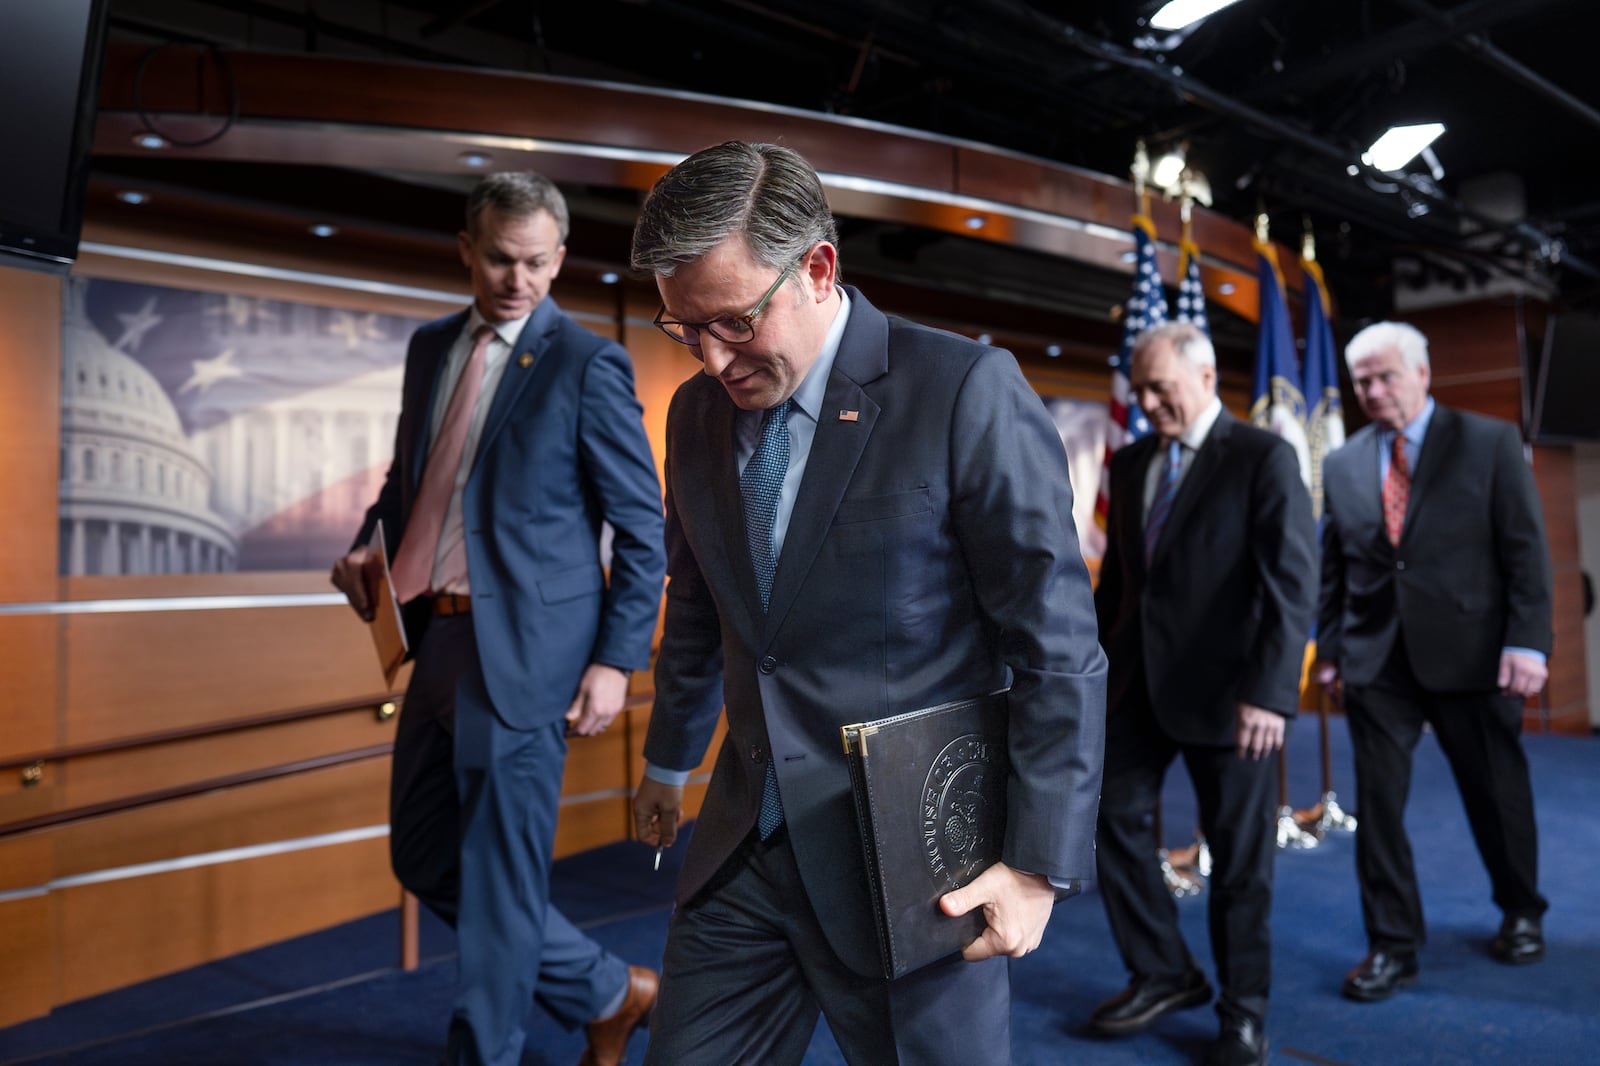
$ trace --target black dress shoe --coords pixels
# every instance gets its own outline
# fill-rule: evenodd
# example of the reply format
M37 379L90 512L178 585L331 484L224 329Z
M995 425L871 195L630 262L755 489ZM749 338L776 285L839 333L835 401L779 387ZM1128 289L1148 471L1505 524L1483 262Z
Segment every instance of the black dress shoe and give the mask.
M1368 1003L1388 998L1399 987L1414 984L1420 971L1415 954L1390 953L1380 950L1373 950L1345 977L1341 991L1346 998Z
M1212 999L1212 989L1204 974L1197 968L1177 977L1135 976L1126 988L1094 1009L1091 1015L1091 1028L1101 1036L1122 1036L1141 1031L1163 1015L1172 1011L1204 1005Z
M1491 954L1498 961L1508 964L1525 964L1539 961L1544 955L1544 944L1541 919L1537 917L1508 917L1503 921L1498 934L1491 943Z
M1264 1066L1267 1061L1268 1043L1264 1032L1257 1023L1249 1019L1224 1018L1218 1039L1210 1047L1203 1066Z

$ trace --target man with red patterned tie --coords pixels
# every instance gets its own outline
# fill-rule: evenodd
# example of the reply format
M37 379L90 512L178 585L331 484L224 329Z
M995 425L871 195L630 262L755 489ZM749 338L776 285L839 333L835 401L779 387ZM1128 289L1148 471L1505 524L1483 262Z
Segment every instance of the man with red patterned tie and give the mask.
M394 554L392 576L415 661L396 736L391 787L391 857L400 882L458 931L460 978L445 1060L452 1066L514 1066L521 1058L526 1017L534 998L566 1027L588 1026L583 1066L614 1066L655 1000L656 975L605 952L549 904L549 877L567 736L601 733L624 707L629 671L647 666L664 576L661 497L626 351L578 326L546 295L563 262L569 214L559 190L537 173L501 173L484 178L471 195L459 249L475 293L472 307L418 329L409 346L393 464L350 552L335 564L331 578L365 620L375 613L368 546L379 523ZM613 529L608 572L599 549L602 522Z
M1363 329L1348 344L1345 354L1360 405L1372 422L1324 461L1325 522L1316 680L1343 696L1353 746L1357 786L1357 867L1369 953L1344 979L1343 994L1358 1001L1380 1001L1416 979L1425 927L1410 846L1402 825L1413 752L1425 724L1431 726L1454 773L1504 921L1489 950L1501 963L1530 963L1543 957L1542 914L1548 905L1537 889L1537 840L1528 767L1519 739L1522 702L1544 686L1552 635L1551 570L1536 488L1514 425L1437 405L1429 395L1430 369L1426 338L1409 324L1382 322Z

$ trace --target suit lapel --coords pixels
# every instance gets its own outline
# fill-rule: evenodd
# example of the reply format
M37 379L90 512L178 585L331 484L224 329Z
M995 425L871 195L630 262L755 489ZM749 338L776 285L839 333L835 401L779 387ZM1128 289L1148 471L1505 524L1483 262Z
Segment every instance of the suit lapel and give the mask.
M1352 529L1376 529L1378 538L1387 544L1383 514L1380 466L1381 437L1372 425L1360 430L1344 447L1350 451L1349 462L1344 465L1349 485L1345 497L1349 500L1352 511L1347 523Z
M829 377L805 473L798 492L775 573L766 630L767 640L776 633L815 559L870 436L881 409L862 387L887 372L888 321L858 291L849 287L850 315ZM838 417L841 411L856 411L856 419L845 422Z
M404 468L412 493L419 487L431 443L433 415L439 400L438 392L450 352L459 337L469 314L468 309L444 321L436 332L422 344L424 360L418 368L416 388L424 392L417 400L416 410L418 414L409 445L405 453L407 460Z
M1453 412L1436 405L1413 472L1401 537L1402 541L1408 540L1412 528L1436 478L1444 456L1449 455L1454 447L1458 431L1458 420Z
M508 420L512 412L518 409L520 398L536 378L547 377L550 369L542 357L550 346L550 339L559 323L559 310L552 298L547 296L534 310L513 347L498 385L477 446L477 455L485 453Z
M1225 465L1228 452L1232 444L1232 430L1237 420L1224 408L1216 420L1180 484L1168 517L1152 554L1152 563L1166 552L1199 500L1206 496L1208 484Z

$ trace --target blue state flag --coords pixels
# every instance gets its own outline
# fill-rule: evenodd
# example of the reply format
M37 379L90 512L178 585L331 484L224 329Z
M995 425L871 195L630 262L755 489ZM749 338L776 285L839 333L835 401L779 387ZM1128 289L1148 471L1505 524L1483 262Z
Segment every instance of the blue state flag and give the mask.
M1304 399L1309 408L1307 416L1307 432L1311 477L1310 486L1314 512L1319 521L1323 512L1323 487L1322 470L1324 457L1344 444L1345 434L1334 341L1329 318L1329 298L1325 280L1316 260L1302 260L1307 280L1307 314L1306 325Z
M1303 481L1309 489L1311 482L1310 455L1306 429L1306 407L1300 385L1301 379L1295 356L1295 348L1281 275L1273 246L1258 240L1256 246L1258 257L1259 304L1258 339L1251 416L1252 423L1284 438L1295 448Z

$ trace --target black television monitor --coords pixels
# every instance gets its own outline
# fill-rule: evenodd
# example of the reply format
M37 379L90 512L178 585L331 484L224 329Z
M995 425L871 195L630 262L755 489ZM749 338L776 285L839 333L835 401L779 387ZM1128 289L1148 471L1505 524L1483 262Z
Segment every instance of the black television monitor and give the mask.
M1533 367L1532 407L1529 426L1529 440L1552 443L1600 440L1600 315L1592 312L1564 312L1551 315L1547 321L1538 360Z
M65 273L76 258L82 219L109 0L0 0L0 131L7 161L0 168L0 264Z

